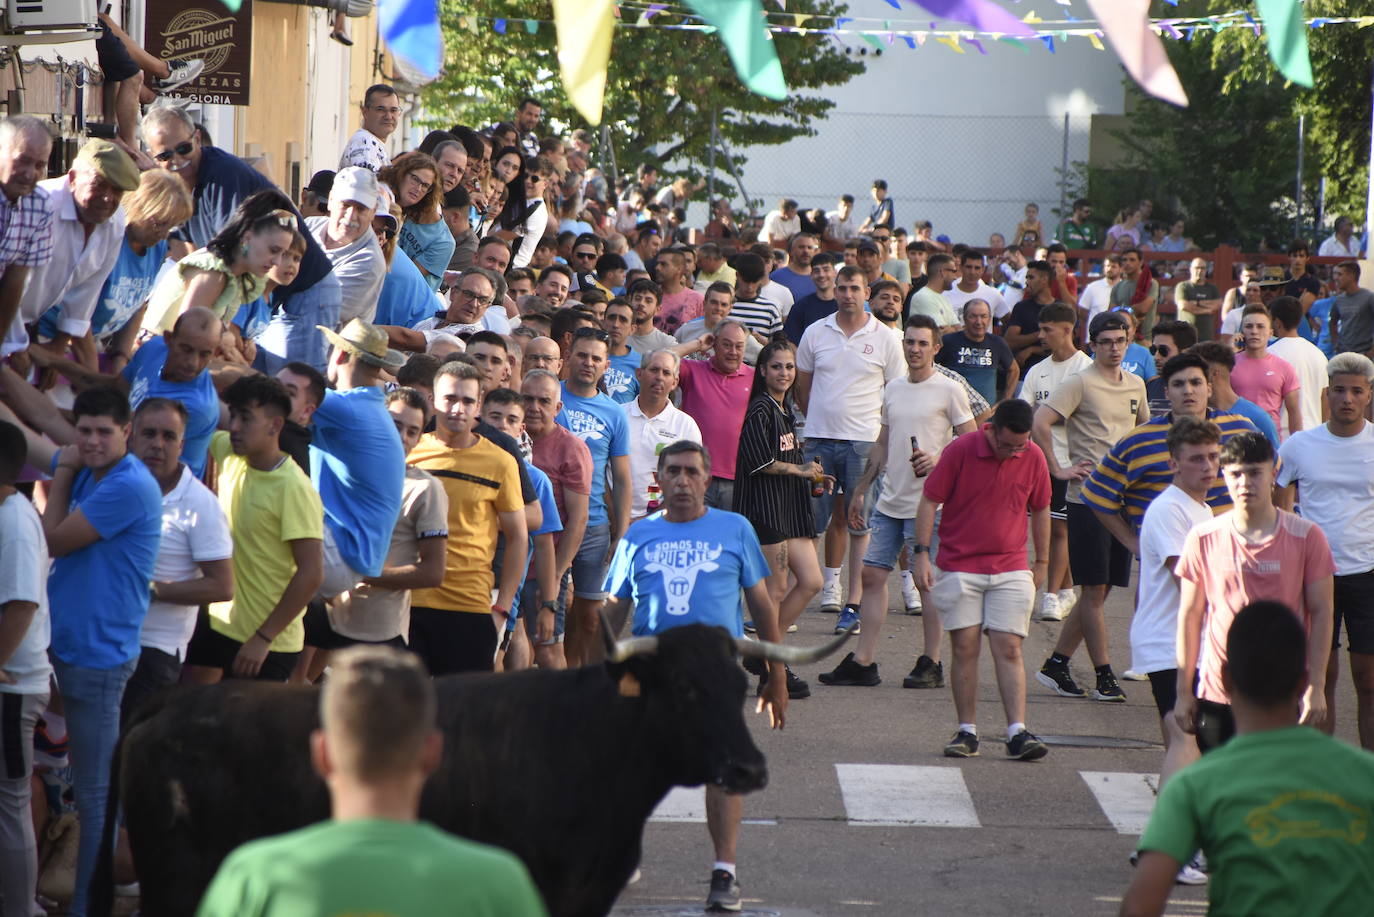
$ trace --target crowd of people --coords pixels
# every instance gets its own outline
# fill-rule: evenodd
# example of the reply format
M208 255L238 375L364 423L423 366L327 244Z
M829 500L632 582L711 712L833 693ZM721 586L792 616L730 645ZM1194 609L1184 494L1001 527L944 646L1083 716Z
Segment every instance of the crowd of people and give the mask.
M0 876L7 914L27 914L36 878L31 771L66 766L81 825L73 914L82 914L108 808L109 766L121 726L158 690L237 677L316 683L352 645L407 647L431 675L591 665L604 659L603 626L641 636L696 622L780 643L813 601L858 642L820 681L825 686L873 687L894 572L906 613L922 615L922 642L903 687L952 688L956 728L944 755L978 755L977 662L986 633L1006 719L1006 755L1030 762L1049 751L1027 726L1023 642L1032 619L1063 622L1035 681L1062 697L1124 702L1102 609L1110 590L1140 578L1125 678L1149 680L1166 748L1163 783L1236 732L1226 648L1238 611L1257 600L1280 602L1308 638L1302 721L1332 731L1341 621L1345 623L1362 745L1374 748L1374 492L1371 488L1374 300L1350 259L1325 283L1295 241L1288 271L1248 264L1235 284L1200 258L1181 263L1187 280L1155 276L1141 249L1186 253L1180 221L1146 235L1147 201L1098 236L1085 200L1051 233L1030 204L1007 243L980 248L898 225L885 180L873 182L871 212L855 227L852 195L827 214L786 200L753 229L717 200L702 231L687 226L685 203L702 185L643 166L622 189L596 167L588 134L539 137L541 105L525 98L509 123L432 132L416 149L391 155L400 97L381 84L368 90L337 170L316 173L294 202L247 162L204 142L180 107L154 107L142 118L138 156L110 141L88 140L65 175L43 178L53 142L43 122L19 115L0 122L0 327L0 692L4 698ZM740 799L710 787L706 802L714 855L708 906L737 911ZM774 727L811 686L784 665L746 660ZM1111 252L1081 291L1068 253L1102 245ZM1206 879L1173 836L1165 847L1179 882ZM1081 688L1069 664L1083 643L1093 670ZM418 756L426 732L407 726Z

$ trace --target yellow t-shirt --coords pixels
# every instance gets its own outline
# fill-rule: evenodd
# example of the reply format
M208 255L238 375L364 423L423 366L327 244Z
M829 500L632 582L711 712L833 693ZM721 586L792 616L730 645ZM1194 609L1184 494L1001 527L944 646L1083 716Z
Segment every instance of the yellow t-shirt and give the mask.
M412 606L486 614L490 612L494 577L492 566L499 530L499 513L523 510L519 473L514 457L480 436L474 446L461 450L448 447L434 434L425 434L408 456L408 463L427 471L441 482L448 496L448 532L444 583L438 587L413 591Z
M209 606L211 626L215 631L239 642L246 642L271 614L296 569L289 541L304 539L323 540L323 510L321 500L306 474L289 457L271 471L254 470L243 456L233 453L227 431L218 431L212 438L209 451L218 464L218 498L229 521L233 542L234 599ZM268 649L273 652L300 652L303 648L304 629L301 614L278 634Z

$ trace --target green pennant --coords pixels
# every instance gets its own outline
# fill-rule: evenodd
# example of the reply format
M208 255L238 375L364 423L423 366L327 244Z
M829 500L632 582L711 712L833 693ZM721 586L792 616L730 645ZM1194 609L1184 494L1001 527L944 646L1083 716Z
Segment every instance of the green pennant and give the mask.
M240 10L242 4L242 0L221 0L222 4L232 13L237 14Z
M1256 5L1264 24L1269 54L1278 70L1291 82L1310 88L1314 85L1314 81L1308 49L1307 32L1303 11L1299 0L1256 0Z
M741 81L752 92L778 100L786 97L787 89L779 60L767 27L760 0L687 0L688 6L709 25L717 30Z

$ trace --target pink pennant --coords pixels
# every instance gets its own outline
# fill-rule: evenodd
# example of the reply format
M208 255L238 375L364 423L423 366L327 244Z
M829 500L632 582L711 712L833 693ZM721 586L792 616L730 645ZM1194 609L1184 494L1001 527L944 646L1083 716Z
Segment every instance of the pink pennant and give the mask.
M1188 98L1168 58L1160 38L1151 28L1148 12L1149 0L1087 0L1089 6L1124 67L1141 88L1151 95L1182 107L1188 106Z

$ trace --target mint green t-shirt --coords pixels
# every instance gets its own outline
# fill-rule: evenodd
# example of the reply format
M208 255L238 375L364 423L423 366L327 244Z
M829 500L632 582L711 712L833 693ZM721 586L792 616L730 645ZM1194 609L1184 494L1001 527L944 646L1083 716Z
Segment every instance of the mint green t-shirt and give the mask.
M1370 821L1374 811L1374 755L1303 726L1239 735L1174 776L1162 789L1139 849L1159 851L1183 864L1200 848L1210 864L1209 916L1249 915L1317 917L1368 913L1374 901L1374 845Z
M202 917L429 917L435 914L461 914L467 917L544 917L546 909L523 864L509 852L452 836L428 824L367 819L344 822L326 821L283 835L252 841L235 850L222 864L196 913Z

